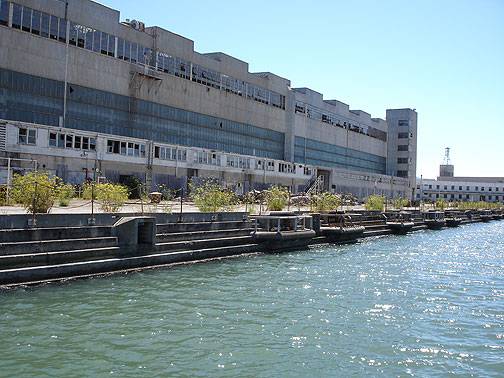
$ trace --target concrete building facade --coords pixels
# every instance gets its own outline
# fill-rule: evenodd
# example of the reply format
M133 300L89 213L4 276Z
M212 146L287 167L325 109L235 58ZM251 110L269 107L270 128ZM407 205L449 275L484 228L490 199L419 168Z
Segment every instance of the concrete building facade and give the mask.
M289 80L268 72L250 73L247 63L220 52L202 54L195 51L193 41L158 27L147 27L139 21L121 22L119 12L89 0L69 0L66 8L65 2L54 0L0 1L0 83L0 152L4 157L35 160L67 181L77 183L89 173L89 161L97 172L111 180L118 180L120 176L135 175L153 186L163 183L173 186L185 185L191 177L216 177L241 191L276 184L289 186L293 191L303 191L319 176L323 176L325 190L351 192L361 197L374 193L395 197L411 197L416 167L416 112L409 109L387 110L387 120L373 118L362 110L350 110L349 106L337 100L324 100L321 94L307 88L292 88ZM403 129L397 122L408 120L408 163L398 162ZM84 136L89 144L83 145Z

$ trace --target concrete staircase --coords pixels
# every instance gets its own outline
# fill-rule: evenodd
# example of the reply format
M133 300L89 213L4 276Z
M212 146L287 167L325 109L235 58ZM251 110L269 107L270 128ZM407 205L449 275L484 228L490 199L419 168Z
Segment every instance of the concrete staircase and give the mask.
M251 222L247 220L239 221L201 222L157 224L156 247L156 251L165 253L177 255L185 252L190 253L194 256L199 256L203 259L228 256L254 252L258 251L259 247L253 240L251 233L252 229Z
M254 252L259 249L250 236L252 224L247 219L234 221L178 222L158 224L156 228L156 243L150 246L141 245L133 249L124 247L114 231L114 226L98 226L0 230L0 285L13 285L55 280L71 277L81 277L118 271L131 270L199 260L218 258Z

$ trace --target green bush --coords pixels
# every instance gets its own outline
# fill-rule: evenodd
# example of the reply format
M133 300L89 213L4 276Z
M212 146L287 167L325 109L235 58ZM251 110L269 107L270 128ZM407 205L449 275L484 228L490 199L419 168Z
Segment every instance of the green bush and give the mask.
M393 205L395 209L401 209L409 205L409 201L405 198L397 198L393 200Z
M224 189L216 182L212 180L209 180L197 186L192 181L190 184L190 190L191 194L190 196L196 207L202 212L231 211L234 205L236 205L237 201L235 194L228 190Z
M162 194L162 200L167 201L172 201L175 197L177 192L166 185L162 184L160 185L159 185L157 190Z
M373 211L383 211L384 209L385 198L382 196L376 195L372 195L367 198L365 205L366 210Z
M280 211L287 207L289 200L289 194L288 190L282 187L278 186L274 186L266 191L265 196L267 207L270 211Z
M435 208L439 210L444 210L447 206L447 201L443 199L437 199L435 203Z
M326 192L319 195L315 195L311 197L312 203L312 210L319 212L326 212L330 211L335 210L341 205L341 198L337 195Z
M56 177L50 177L48 173L44 172L30 172L23 176L21 175L14 175L12 183L12 190L11 195L13 200L23 206L28 212L43 213L48 213L54 204L58 194Z
M104 183L94 184L94 199L101 202L101 207L104 212L108 212L113 213L118 212L128 199L128 188L120 184ZM83 197L84 199L91 200L93 189L91 184L86 184L84 188Z
M59 206L64 207L68 206L70 202L70 200L74 197L75 193L75 189L73 185L69 184L62 184L64 183L57 185L57 197L59 205Z

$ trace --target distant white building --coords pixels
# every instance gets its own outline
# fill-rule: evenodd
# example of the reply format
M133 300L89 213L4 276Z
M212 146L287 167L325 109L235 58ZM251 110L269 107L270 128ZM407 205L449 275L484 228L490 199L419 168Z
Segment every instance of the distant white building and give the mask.
M436 179L417 179L416 196L416 200L431 201L435 201L438 199L444 199L448 201L467 201L504 202L504 177L458 177L454 176L454 166L449 163L449 156L440 167L440 176Z

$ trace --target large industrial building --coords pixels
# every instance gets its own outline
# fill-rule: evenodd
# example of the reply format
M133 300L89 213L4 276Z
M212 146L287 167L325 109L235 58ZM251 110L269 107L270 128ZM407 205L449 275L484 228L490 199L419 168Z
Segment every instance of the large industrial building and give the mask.
M302 191L316 181L329 191L350 192L362 198L374 193L394 197L414 197L416 171L417 112L410 109L391 109L386 112L386 120L373 118L363 110L350 110L348 105L336 100L324 100L322 94L307 88L291 88L291 82L270 72L250 73L247 63L220 52L203 54L195 51L193 41L156 26L150 27L139 21L121 20L119 12L89 0L18 0L14 2L0 0L0 151L3 181L7 176L7 164L17 172L35 167L47 170L72 183L81 183L87 178L103 177L112 181L119 181L134 175L153 187L162 183L176 188L185 186L191 177L214 177L239 192L275 184L289 186L293 192Z

